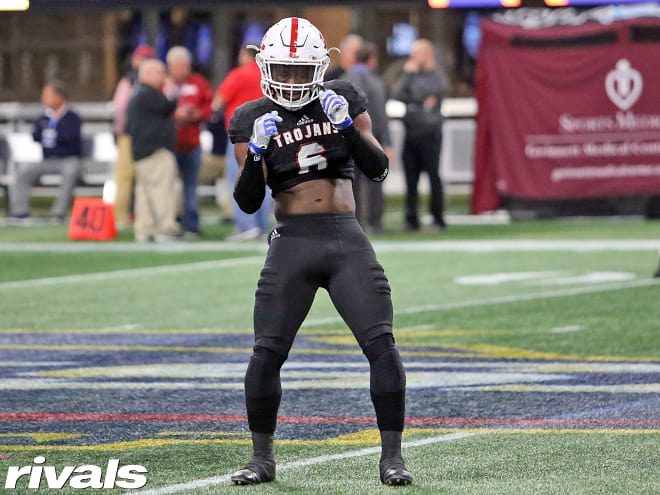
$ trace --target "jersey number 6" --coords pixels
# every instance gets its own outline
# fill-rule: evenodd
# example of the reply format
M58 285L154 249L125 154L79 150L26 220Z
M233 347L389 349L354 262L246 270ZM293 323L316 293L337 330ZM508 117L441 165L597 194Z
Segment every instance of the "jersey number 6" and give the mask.
M315 143L310 143L300 146L296 155L296 159L299 169L299 174L304 174L309 172L310 168L316 166L316 170L321 170L327 168L327 161L324 155L326 150L321 144L314 142Z

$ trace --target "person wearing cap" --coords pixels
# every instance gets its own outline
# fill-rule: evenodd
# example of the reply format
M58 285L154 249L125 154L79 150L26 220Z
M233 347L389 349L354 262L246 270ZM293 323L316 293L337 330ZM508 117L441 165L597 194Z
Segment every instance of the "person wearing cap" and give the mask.
M117 146L117 158L113 170L113 176L116 186L116 193L114 205L115 220L118 228L123 229L129 226L131 222L131 202L135 177L135 172L132 159L131 138L126 132L127 107L135 84L138 78L138 70L143 60L155 58L156 54L153 48L148 45L140 45L134 51L131 57L130 68L126 74L121 78L116 87L113 98L113 131L115 135Z

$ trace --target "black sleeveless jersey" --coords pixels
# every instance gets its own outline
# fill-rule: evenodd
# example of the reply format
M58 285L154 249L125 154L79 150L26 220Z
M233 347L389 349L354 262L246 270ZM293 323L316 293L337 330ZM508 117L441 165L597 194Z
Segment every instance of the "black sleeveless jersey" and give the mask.
M277 123L278 135L272 137L267 150L263 153L268 172L267 184L271 188L273 196L302 182L324 178L354 178L354 163L344 139L332 125L323 111L318 98L298 110L290 111L264 97L244 104L237 108L230 122L229 129L229 137L233 143L249 142L252 133L255 119L268 112L276 110L283 121ZM349 112L352 118L366 111L367 105L366 94L347 80L335 80L325 83L325 87L345 97L349 104Z

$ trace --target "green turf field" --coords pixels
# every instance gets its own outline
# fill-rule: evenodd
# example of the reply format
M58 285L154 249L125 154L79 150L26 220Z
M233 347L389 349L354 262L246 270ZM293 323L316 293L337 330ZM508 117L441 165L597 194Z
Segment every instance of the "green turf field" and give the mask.
M582 219L484 226L454 225L444 234L387 232L372 239L391 283L395 313L395 334L408 374L407 419L404 456L416 479L411 487L385 488L377 480L378 438L368 391L368 365L325 294L320 291L282 373L284 391L276 440L277 482L255 487L231 487L227 476L246 461L250 453L242 394L242 377L250 355L252 298L266 247L264 242L233 245L222 241L228 227L209 227L206 241L163 246L135 246L124 233L119 241L104 244L68 242L65 227L0 228L0 494L52 493L227 494L476 494L660 494L660 282L653 278L660 244L660 222L635 219L586 220ZM99 488L111 459L146 468L146 486L132 490ZM57 489L49 489L45 466L58 476L67 465L80 468ZM33 467L11 487L5 486L11 468Z

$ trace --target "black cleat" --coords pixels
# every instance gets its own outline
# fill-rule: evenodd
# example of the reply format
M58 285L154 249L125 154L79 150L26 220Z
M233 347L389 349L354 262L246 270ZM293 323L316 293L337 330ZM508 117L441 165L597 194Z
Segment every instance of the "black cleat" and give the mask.
M381 460L380 465L380 478L382 483L389 486L399 486L412 484L413 480L413 476L404 465L403 460L399 458L400 459L389 459Z
M275 479L275 462L271 460L257 459L252 459L244 468L232 474L231 479L232 483L236 485L251 485L274 481Z
M657 270L654 274L655 279L656 278L660 278L660 265L659 265Z

